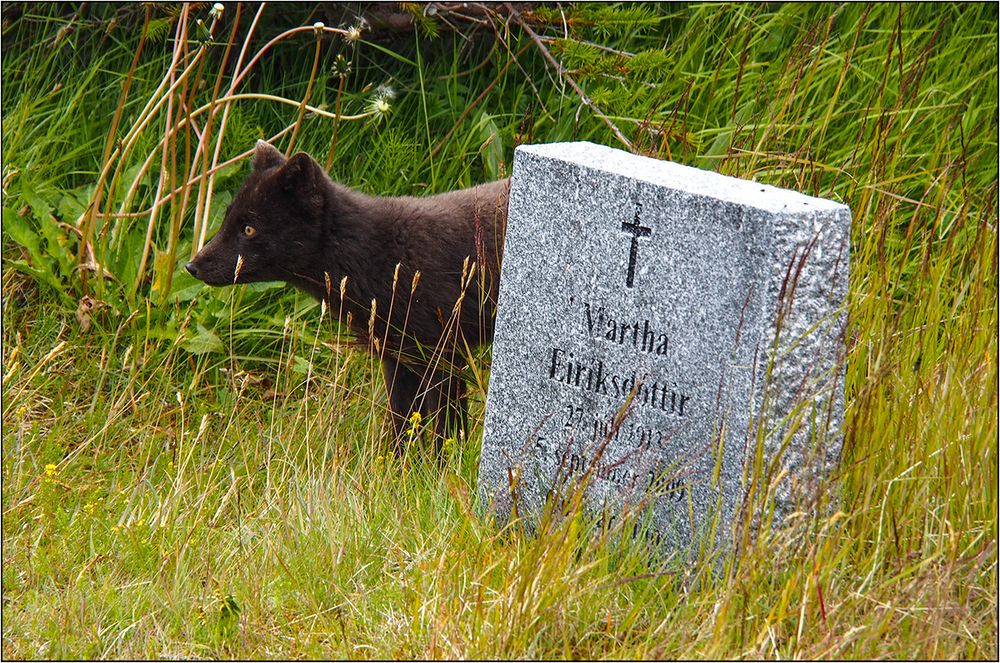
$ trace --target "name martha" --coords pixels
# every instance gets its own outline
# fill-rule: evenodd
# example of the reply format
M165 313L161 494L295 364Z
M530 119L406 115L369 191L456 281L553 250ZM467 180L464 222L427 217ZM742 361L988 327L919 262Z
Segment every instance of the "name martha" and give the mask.
M655 408L665 413L683 417L691 397L677 391L675 383L669 385L656 381L647 381L634 370L628 375L609 371L602 360L584 362L576 358L572 352L559 347L551 347L547 369L547 376L550 380L619 400L630 397L635 404ZM668 336L653 329L648 319L629 322L614 318L601 307L593 307L588 303L583 303L587 332L590 336L623 346L631 346L639 351L662 356L667 354Z

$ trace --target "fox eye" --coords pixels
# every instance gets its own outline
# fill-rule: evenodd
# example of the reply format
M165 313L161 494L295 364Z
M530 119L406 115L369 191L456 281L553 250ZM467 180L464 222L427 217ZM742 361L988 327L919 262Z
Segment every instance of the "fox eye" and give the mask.
M256 231L254 227L249 225L245 225L243 229L243 234L248 237L252 237L256 235Z

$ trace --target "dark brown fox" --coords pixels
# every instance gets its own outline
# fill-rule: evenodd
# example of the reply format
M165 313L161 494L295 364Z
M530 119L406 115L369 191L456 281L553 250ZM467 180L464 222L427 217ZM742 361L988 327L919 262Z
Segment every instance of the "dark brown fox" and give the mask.
M221 229L186 266L191 275L212 286L282 280L327 303L335 319L345 320L357 338L381 356L396 440L400 442L413 411L434 420L438 441L467 427L465 385L459 375L471 348L492 341L510 179L427 197L372 197L331 181L319 164L303 152L287 159L266 141L257 141L251 172L226 214Z

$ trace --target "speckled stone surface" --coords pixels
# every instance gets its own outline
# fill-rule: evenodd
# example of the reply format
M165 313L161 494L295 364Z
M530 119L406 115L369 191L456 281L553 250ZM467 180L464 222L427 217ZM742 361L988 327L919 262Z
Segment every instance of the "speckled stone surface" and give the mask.
M650 510L657 538L669 548L686 547L710 526L715 513L728 525L744 496L746 466L760 438L769 458L789 439L780 461L789 472L778 490L779 508L784 509L839 457L843 409L844 301L847 289L850 210L841 204L588 143L561 143L516 148L479 478L480 497L502 522L513 511L537 515L548 492L591 471L587 502L619 514L624 503ZM754 426L762 419L765 433L759 437Z

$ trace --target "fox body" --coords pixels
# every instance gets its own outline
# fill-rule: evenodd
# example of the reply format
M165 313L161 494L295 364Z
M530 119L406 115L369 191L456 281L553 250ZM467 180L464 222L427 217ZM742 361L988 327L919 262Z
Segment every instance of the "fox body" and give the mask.
M381 357L396 440L400 439L413 412L435 418L438 440L466 427L466 398L460 372L469 348L492 341L510 179L427 197L371 197L334 182L310 156L301 152L287 159L269 143L257 141L251 171L229 209L219 231L186 266L190 274L212 286L282 280L327 303L333 315L347 323L355 335Z

